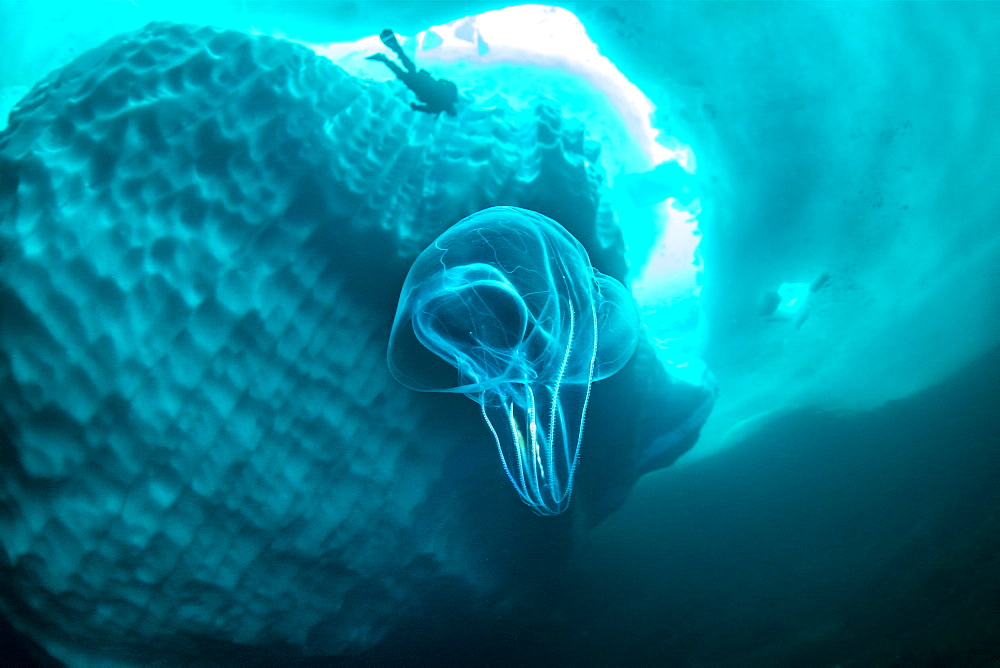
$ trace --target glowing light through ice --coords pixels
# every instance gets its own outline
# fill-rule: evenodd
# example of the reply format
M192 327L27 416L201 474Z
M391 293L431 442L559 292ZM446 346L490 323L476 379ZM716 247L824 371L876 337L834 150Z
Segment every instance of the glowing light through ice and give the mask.
M463 95L486 107L498 93L514 108L526 108L542 96L557 100L564 114L583 120L590 136L602 144L600 164L605 172L627 247L626 256L632 270L632 287L651 337L667 366L685 368L698 354L698 302L701 266L698 254L698 200L680 206L671 198L654 205L636 206L616 192L615 181L628 175L648 172L661 163L676 161L690 175L697 169L692 149L675 138L665 136L651 124L655 107L647 96L601 53L578 18L566 9L541 5L523 5L482 13L430 28L412 37L399 35L400 42L418 66L457 82ZM353 42L309 46L356 76L387 81L394 76L382 65L364 59L373 52L386 51L376 35ZM656 231L650 244L649 229Z

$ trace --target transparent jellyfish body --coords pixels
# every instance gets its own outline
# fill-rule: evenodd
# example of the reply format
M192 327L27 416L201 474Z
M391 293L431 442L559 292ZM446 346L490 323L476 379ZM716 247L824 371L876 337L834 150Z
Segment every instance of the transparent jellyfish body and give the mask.
M571 496L592 382L606 378L620 370L633 354L638 339L638 316L633 300L622 284L594 269L583 246L558 223L536 212L512 207L494 207L470 215L447 230L417 257L404 282L390 338L387 363L395 379L417 391L464 393L477 402L499 452L504 471L524 502L540 515L555 515L565 511Z

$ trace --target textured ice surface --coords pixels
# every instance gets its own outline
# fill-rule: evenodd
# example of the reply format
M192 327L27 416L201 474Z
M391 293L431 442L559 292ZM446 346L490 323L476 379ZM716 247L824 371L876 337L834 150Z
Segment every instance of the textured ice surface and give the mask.
M478 209L500 202L534 209L562 222L587 248L595 267L622 278L622 247L612 215L601 203L598 175L583 158L584 130L549 103L524 110L466 108L456 119L414 114L397 86L362 83L302 46L266 37L157 23L89 52L41 82L16 107L0 140L0 381L3 439L0 443L0 610L19 628L69 664L238 656L281 647L285 657L359 652L395 629L464 623L559 564L570 525L538 523L509 491L469 400L416 395L391 380L383 356L400 284L413 257L447 225ZM690 446L698 429L657 409L664 396L703 396L668 379L645 344L618 378L617 397L632 399L602 414L596 391L591 422L594 470L582 464L578 503L593 518L618 504L651 443L677 423L689 431L673 439ZM447 611L433 622L427 610Z

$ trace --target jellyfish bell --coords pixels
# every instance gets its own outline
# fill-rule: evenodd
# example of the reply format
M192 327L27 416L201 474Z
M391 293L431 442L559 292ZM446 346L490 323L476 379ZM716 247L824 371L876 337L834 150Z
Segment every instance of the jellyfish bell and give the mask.
M404 283L390 337L387 360L392 375L405 386L420 391L464 393L477 402L498 449L504 471L522 499L539 515L556 515L565 510L570 499L592 382L616 374L634 353L638 337L638 315L632 298L622 284L594 269L583 246L556 222L536 212L513 207L493 207L470 215L449 228L415 259Z

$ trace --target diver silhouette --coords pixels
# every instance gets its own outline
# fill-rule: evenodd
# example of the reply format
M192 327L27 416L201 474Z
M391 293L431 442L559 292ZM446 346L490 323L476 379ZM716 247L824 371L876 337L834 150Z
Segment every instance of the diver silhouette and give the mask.
M438 115L443 111L452 116L456 115L455 105L458 98L457 86L449 80L435 78L425 69L417 70L413 62L406 56L393 31L386 29L381 32L380 38L384 45L397 55L405 68L404 70L382 53L377 53L367 57L367 59L383 63L412 91L423 104L410 103L412 110Z

